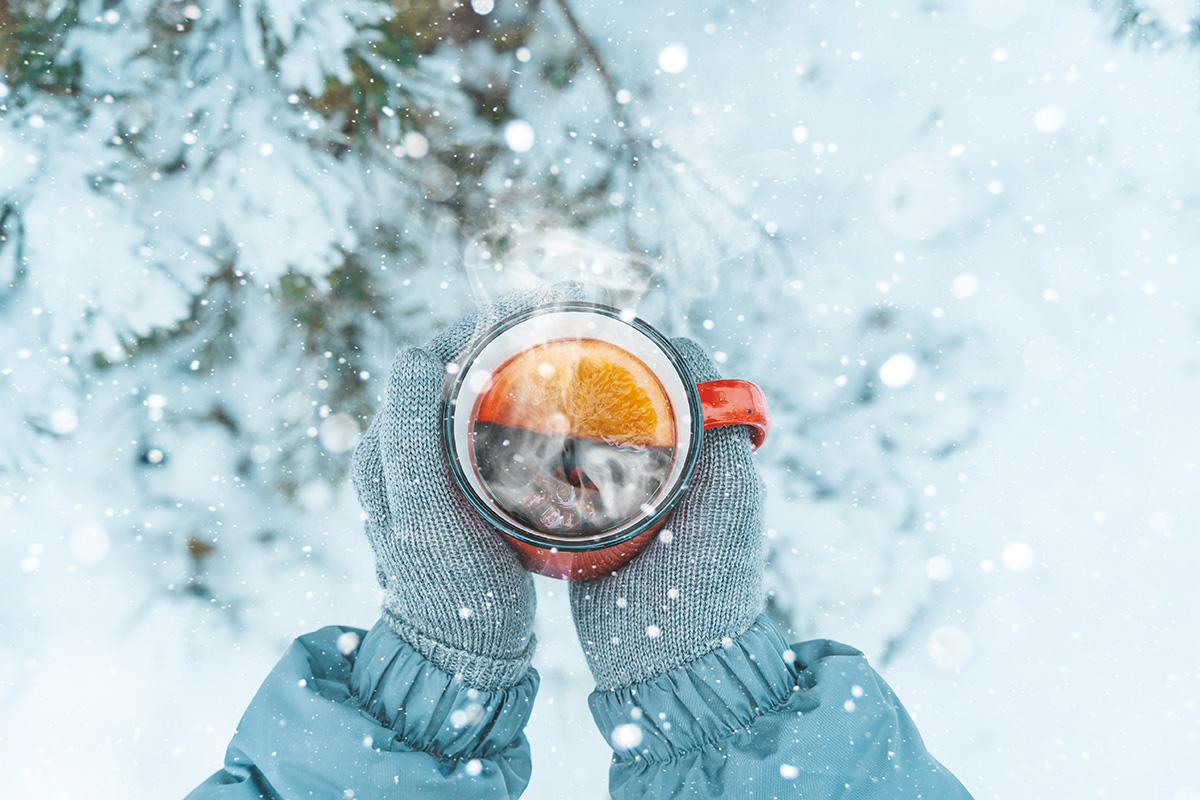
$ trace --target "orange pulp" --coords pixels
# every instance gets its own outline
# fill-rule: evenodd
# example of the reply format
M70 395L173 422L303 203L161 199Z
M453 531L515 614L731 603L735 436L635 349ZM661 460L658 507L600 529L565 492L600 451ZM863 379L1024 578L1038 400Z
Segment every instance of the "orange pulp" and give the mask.
M592 339L547 342L517 354L493 373L490 384L477 403L476 419L538 432L598 440L614 444L651 447L672 447L675 443L671 403L654 373L635 355L608 342Z

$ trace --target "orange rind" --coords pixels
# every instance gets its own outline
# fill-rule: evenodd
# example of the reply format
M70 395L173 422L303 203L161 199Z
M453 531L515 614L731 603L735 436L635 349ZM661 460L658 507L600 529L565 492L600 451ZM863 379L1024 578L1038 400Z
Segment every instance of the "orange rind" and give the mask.
M493 372L489 385L478 400L476 419L547 434L559 434L628 446L669 447L675 444L672 408L666 392L650 368L633 354L611 343L591 339L548 342L519 353Z

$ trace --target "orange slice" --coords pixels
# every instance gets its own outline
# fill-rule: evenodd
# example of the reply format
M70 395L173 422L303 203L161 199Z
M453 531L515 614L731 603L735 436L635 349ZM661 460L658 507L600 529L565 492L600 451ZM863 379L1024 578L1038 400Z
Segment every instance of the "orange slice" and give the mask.
M550 342L519 353L493 373L490 386L478 402L477 419L539 432L599 440L621 445L669 447L674 444L671 403L653 372L638 357L608 342L590 339Z

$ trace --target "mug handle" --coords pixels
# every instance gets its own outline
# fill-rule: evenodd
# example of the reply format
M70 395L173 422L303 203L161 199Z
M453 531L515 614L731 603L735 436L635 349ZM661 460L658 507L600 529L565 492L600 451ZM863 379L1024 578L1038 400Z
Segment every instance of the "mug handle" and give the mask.
M701 404L704 430L725 425L749 425L752 448L757 450L764 442L769 430L769 413L765 397L760 387L751 382L738 379L724 379L697 383Z

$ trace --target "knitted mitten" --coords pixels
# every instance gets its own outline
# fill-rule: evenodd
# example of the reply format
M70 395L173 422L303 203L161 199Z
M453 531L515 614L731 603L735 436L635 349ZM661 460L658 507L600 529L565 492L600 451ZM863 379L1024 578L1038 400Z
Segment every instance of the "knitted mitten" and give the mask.
M617 689L643 682L702 656L744 632L761 613L764 603L763 585L764 547L761 533L763 485L754 467L748 427L733 426L712 429L704 433L699 460L684 496L654 541L614 575L572 585L570 595L576 628L594 678L600 690ZM673 340L697 382L720 378L715 367L697 344L685 338Z
M366 517L366 534L376 555L377 576L385 592L382 615L393 630L433 664L476 688L492 689L513 685L525 675L533 652L534 589L531 578L499 535L481 519L456 487L443 451L441 422L448 364L462 357L475 339L503 318L522 309L549 302L581 298L583 292L578 284L560 284L540 291L513 293L458 322L423 348L406 348L394 360L382 405L352 457L353 482Z

